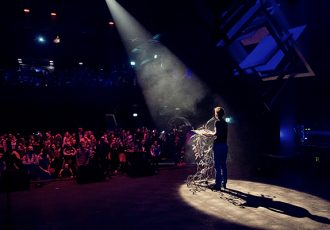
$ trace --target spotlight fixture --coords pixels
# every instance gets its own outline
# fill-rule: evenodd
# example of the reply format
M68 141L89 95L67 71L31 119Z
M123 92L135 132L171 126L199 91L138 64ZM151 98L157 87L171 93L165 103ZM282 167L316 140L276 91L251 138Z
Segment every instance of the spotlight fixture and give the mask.
M41 43L45 43L46 41L44 37L42 36L38 36L37 39L38 42Z
M62 41L61 40L59 36L55 36L57 37L52 41L56 44L58 44Z
M226 117L225 120L227 123L233 123L233 118L231 117Z

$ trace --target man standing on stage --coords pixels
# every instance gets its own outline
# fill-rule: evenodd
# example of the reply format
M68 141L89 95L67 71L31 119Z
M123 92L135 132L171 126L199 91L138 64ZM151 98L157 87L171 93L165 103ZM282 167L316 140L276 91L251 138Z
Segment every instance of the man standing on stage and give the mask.
M225 190L227 182L227 167L226 163L228 150L227 140L228 126L227 122L223 118L225 113L224 109L221 107L215 107L214 110L214 115L216 120L215 123L215 128L214 132L205 135L210 136L214 136L215 138L214 143L213 141L214 161L214 165L216 172L215 184L213 187L214 190L220 190L222 186Z

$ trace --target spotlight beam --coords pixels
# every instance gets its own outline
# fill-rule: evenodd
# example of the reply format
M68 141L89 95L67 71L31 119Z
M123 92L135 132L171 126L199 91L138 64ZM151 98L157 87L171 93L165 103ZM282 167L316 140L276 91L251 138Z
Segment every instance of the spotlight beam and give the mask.
M174 109L165 112L169 117L174 116L179 112L175 108L181 108L181 112L184 111L190 114L195 112L197 103L203 99L206 93L204 85L197 77L192 74L187 75L187 68L179 59L157 40L153 39L152 35L121 6L115 0L105 0L108 6L111 14L115 22L116 27L122 39L127 52L131 59L135 61L135 69L137 73L139 83L142 89L149 109L153 118L156 122L161 120L160 112L164 107Z

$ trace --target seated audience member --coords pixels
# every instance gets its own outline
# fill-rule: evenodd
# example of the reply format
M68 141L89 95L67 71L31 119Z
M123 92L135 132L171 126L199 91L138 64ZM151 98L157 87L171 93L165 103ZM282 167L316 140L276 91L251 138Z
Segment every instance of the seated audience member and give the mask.
M7 190L15 191L28 189L29 187L29 183L30 179L26 172L22 169L22 166L20 156L17 151L12 151L12 154L6 153L5 160L5 170L1 173L3 173L3 188L0 187L0 190L4 188Z
M65 167L61 169L59 173L59 177L61 178L65 178L69 177L72 178L73 176L73 172L71 168L70 168L68 163L65 163L64 166Z
M75 174L76 164L76 157L77 151L71 144L71 142L67 142L67 143L63 148L63 150L64 164L68 164L68 165Z
M51 175L50 170L49 172L50 161L50 157L48 153L48 151L44 150L44 151L42 150L40 154L38 156L39 164L38 171L38 175L39 179L49 179Z
M152 166L157 167L158 167L159 160L161 152L161 150L160 145L159 145L157 140L154 140L154 143L152 144L150 148L151 162Z
M96 151L94 155L95 159L96 157L98 162L99 160L99 163L105 176L110 176L110 163L111 158L110 149L110 145L107 140L103 135L96 146Z
M22 158L22 161L23 167L26 171L32 180L36 179L37 177L37 168L39 164L38 156L37 155L34 150L32 145L29 145L25 154Z
M60 170L62 169L63 161L61 155L61 148L59 148L54 151L54 155L52 159L50 160L49 171L51 175L52 178L57 178L59 175Z
M77 160L76 164L78 168L80 167L87 166L89 163L89 161L91 157L91 153L88 148L83 146L84 145L80 145L80 146L77 151L76 158L76 162Z

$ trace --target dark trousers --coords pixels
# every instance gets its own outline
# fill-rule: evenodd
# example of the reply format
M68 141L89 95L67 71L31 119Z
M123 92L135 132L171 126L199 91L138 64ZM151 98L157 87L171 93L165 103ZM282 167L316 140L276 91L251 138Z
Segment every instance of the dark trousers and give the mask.
M214 165L216 172L216 179L215 181L216 185L220 186L222 184L226 185L227 181L227 167L226 163L227 159L228 148L227 144L224 144L218 143L213 145L214 157Z

